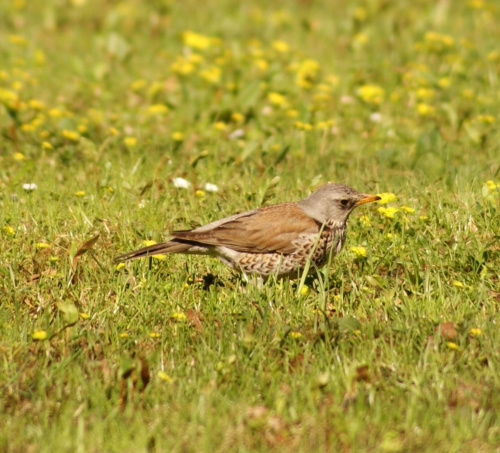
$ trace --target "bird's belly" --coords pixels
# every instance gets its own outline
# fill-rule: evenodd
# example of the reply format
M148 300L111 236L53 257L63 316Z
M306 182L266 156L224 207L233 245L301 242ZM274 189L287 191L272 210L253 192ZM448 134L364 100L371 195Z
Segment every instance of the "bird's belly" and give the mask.
M323 232L318 241L318 235L311 235L308 237L303 237L297 245L297 249L293 254L270 253L256 253L238 252L224 247L219 249L218 257L227 265L246 274L257 274L261 276L277 275L278 277L295 276L305 267L308 260L310 259L312 264L310 271L314 271L328 263L330 256L335 256L342 248L345 236L343 231L330 231Z

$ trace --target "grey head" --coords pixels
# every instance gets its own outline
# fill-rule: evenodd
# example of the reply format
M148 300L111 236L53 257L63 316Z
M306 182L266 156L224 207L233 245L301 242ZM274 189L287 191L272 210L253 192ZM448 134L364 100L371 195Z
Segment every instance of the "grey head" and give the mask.
M362 204L379 200L380 196L361 193L351 187L341 184L328 183L318 189L306 198L298 203L299 207L308 215L322 224L329 221L340 226L344 225L353 209Z

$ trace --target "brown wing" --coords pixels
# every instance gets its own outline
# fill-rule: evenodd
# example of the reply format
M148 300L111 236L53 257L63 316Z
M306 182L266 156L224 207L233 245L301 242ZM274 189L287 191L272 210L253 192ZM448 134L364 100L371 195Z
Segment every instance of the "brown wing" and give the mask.
M240 252L250 252L261 253L276 252L286 254L292 254L296 249L293 243L302 233L318 233L320 228L316 221L307 216L296 203L284 203L266 207L238 216L229 219L209 229L202 228L188 231L179 231L172 233L173 238L194 241L204 244L225 246Z

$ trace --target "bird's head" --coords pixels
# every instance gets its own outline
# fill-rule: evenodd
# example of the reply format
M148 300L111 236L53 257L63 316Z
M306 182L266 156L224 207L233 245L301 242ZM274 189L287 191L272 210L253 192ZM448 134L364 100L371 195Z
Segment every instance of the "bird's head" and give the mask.
M333 220L335 224L342 225L346 222L350 214L354 208L362 204L375 201L380 200L380 197L376 195L361 193L350 187L342 184L338 184L328 183L318 189L306 198L298 203L302 210L311 217L320 223L324 223L328 220Z

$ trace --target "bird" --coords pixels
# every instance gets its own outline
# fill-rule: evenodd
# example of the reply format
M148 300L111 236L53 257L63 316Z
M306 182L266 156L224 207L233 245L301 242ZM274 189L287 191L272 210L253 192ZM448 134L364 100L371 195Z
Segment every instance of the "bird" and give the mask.
M274 204L233 215L193 229L171 232L172 239L123 254L115 258L116 263L162 254L176 253L214 256L246 277L253 275L265 280L274 274L278 278L297 278L306 267L312 272L322 267L341 250L345 242L347 221L353 209L363 204L382 199L377 195L362 193L344 184L327 183L301 201Z

